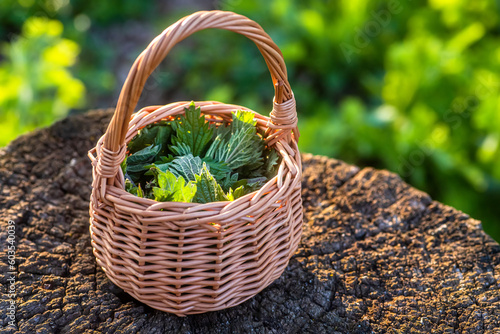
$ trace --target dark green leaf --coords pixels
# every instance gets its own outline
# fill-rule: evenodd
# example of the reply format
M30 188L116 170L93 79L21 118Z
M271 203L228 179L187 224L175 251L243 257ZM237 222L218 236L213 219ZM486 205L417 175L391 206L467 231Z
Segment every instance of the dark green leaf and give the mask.
M166 148L169 140L172 129L170 124L164 121L152 124L151 124L140 130L136 136L128 143L129 154L135 153L145 148L154 144L162 144Z
M218 135L206 153L206 157L210 158L216 161L224 162L233 170L246 165L251 164L257 168L263 164L262 151L264 147L264 143L261 137L257 134L252 112L239 112L233 114L232 132L230 137Z
M139 183L138 187L129 180L127 178L125 181L125 190L130 193L139 197L144 197L144 194Z
M191 103L189 108L185 108L185 115L181 116L180 120L172 123L174 129L176 134L172 139L172 145L170 148L176 155L184 155L190 152L194 156L200 156L212 138L213 132L210 126L205 120L205 115L202 116L200 108L195 107L194 103Z
M201 160L206 163L208 167L211 174L218 180L222 180L227 174L231 172L231 169L225 162L217 161L209 157L205 157Z
M162 145L155 145L153 146L149 146L127 157L126 165L126 173L129 174L136 183L143 173L149 170L149 167L148 167L160 150Z
M196 184L197 188L195 196L193 198L193 202L200 203L206 203L220 201L226 201L227 199L221 187L216 180L210 173L208 169L206 164L204 162L201 174L196 176Z
M200 175L203 165L201 158L195 157L191 154L190 154L175 158L172 162L168 164L169 170L177 177L182 176L185 180L192 181L196 181L196 175Z
M144 148L137 152L127 157L127 166L134 165L139 165L139 164L143 165L153 161L156 155L160 152L161 148L161 145L153 145Z
M228 192L233 185L238 181L238 173L231 174L233 173L229 172L228 172L224 178L222 179L221 184L222 189L226 192Z
M267 178L270 179L274 177L277 173L279 166L280 155L273 149L269 149L268 152L265 164L265 173Z

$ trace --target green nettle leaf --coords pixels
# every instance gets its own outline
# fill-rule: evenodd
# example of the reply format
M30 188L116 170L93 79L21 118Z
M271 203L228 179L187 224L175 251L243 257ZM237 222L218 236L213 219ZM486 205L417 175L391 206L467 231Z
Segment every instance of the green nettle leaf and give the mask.
M245 191L244 186L241 186L233 190L231 187L228 194L227 193L227 198L231 201L233 201L247 194L248 192Z
M149 169L151 170L146 173L148 175L155 175L155 168L163 172L169 171L168 170L170 165L170 161L169 163L155 164L148 165L147 167L151 168Z
M177 177L182 177L186 180L191 181L196 181L196 175L200 174L203 166L203 162L201 158L195 157L191 154L190 154L175 158L172 162L168 164L169 170Z
M142 172L146 172L148 169L148 165L140 164L136 164L138 165L128 165L127 168L127 174L131 175L138 174L139 177L142 173Z
M147 168L151 170L145 173L147 175L156 175L154 172L156 168L160 169L161 171L166 172L168 169L169 164L174 160L177 158L171 155L167 155L169 156L160 156L158 161L157 161L152 164L150 164L143 167Z
M172 139L172 146L170 147L171 151L178 155L183 155L190 153L194 156L200 156L212 138L213 130L205 120L205 115L202 116L200 108L195 107L194 103L191 103L189 108L185 108L185 115L181 116L180 120L172 123L174 129L176 134Z
M132 184L132 186L136 186L135 182L133 177L127 173L125 173L124 176L126 184L127 186L127 182L128 182Z
M235 112L234 111L232 118L232 132L235 132L241 129L251 128L255 128L257 121L255 120L254 113L250 111L245 111L239 110Z
M167 125L159 126L158 129L157 136L154 141L155 145L161 145L162 148L160 152L159 152L157 156L164 156L168 154L168 147L170 140L171 135L173 131L171 124L165 124Z
M152 199L154 199L153 190L153 188L157 186L158 185L156 177L152 180L150 180L146 181L144 187L143 186L144 192L144 197Z
M228 172L224 178L222 178L221 185L222 189L226 192L230 191L231 187L238 181L238 173L231 174L233 173L229 172Z
M144 196L144 194L141 188L141 187L140 183L137 187L137 196L143 198Z
M125 175L125 177L131 181L136 185L141 183L142 180L143 182L144 171L139 172L141 173L135 173L127 172Z
M131 192L131 189L136 186L135 185L132 181L126 178L125 181L125 190L129 192Z
M173 152L178 156L186 155L188 154L192 154L192 148L185 143L179 142L177 142L176 146L171 146L170 148L172 152Z
M170 154L167 156L161 156L159 157L161 162L166 163L173 161L176 158L172 155Z
M153 188L153 192L154 200L157 201L162 202L173 201L173 194L169 193L167 190L156 187Z
M137 186L132 182L128 179L126 179L125 184L125 190L130 193L139 197L144 197L144 194L140 185L140 184Z
M164 145L164 149L168 147L168 141L171 135L172 131L172 127L167 121L162 121L158 123L151 124L140 130L136 136L128 143L128 148L130 155L154 144L160 144Z
M264 147L263 141L257 133L255 126L256 122L253 118L253 113L247 112L239 111L233 114L232 134L229 138L218 135L208 150L205 156L214 160L224 162L232 169L236 169L243 166L251 164L257 168L263 164L262 152Z
M153 194L156 201L168 201L187 202L191 202L193 198L197 191L197 186L192 182L187 183L183 177L177 177L169 171L166 172L158 171L158 177L157 175L158 183L159 187L153 187Z
M193 202L200 203L206 203L218 201L227 201L228 199L225 195L221 187L217 181L209 171L206 164L204 162L201 174L196 176L196 184L197 188L195 196L193 198Z
M225 162L217 161L209 157L205 157L201 160L206 163L210 172L217 180L221 180L226 177L226 175L232 171L231 169Z
M231 188L235 189L241 186L245 186L244 187L247 192L251 192L256 190L260 188L267 180L265 177L258 177L260 178L246 179L239 180L233 184Z
M129 157L125 156L124 160L121 162L120 166L122 171L124 175L126 174L127 164L127 158Z
M221 124L217 127L211 126L201 114L201 110L192 103L185 111L185 115L171 122L164 121L145 127L129 144L129 156L125 158L121 165L125 178L125 190L140 197L149 198L159 201L170 201L204 203L234 200L258 189L271 177L275 175L280 159L276 151L272 149L265 150L265 143L257 131L254 112L238 111L232 114L232 122Z
M236 173L237 171L242 179L244 178L248 179L262 177L265 173L265 169L262 163L262 161L257 162L259 163L250 163L237 169Z
M152 146L149 146L127 157L126 174L136 183L141 182L144 173L148 171L150 163L155 159L155 157L161 149L161 145L156 145Z
M257 177L253 178L247 179L247 185L252 187L256 185L259 187L264 184L267 180L267 178L265 177Z
M266 176L270 179L274 177L277 173L279 166L279 159L280 157L276 150L272 149L268 150L267 158L265 164L265 172Z
M161 145L153 145L145 148L133 154L128 156L127 161L127 167L131 166L132 165L144 165L153 161L156 156L160 151L161 149Z
M268 179L264 177L258 177L260 178L248 179L243 179L233 183L228 192L227 196L229 200L234 200L245 195L257 190L261 188Z
M215 139L217 137L224 139L228 138L231 134L232 130L232 126L228 126L228 124L226 123L224 123L215 128L213 135L213 139Z

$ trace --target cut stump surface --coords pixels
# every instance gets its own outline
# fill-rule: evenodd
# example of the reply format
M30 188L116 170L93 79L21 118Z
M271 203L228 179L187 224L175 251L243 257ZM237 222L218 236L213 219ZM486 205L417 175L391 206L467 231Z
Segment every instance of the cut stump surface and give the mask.
M281 278L246 303L226 310L181 318L152 309L138 302L109 281L97 265L90 245L88 203L90 194L91 170L87 152L104 132L112 111L99 110L66 118L50 127L21 137L0 152L0 238L1 294L0 333L296 333L500 333L500 246L482 230L480 222L457 210L432 200L428 195L411 187L394 174L387 171L356 167L337 160L305 154L303 160L304 233L299 248ZM15 257L16 331L8 325L9 289L10 285L7 244L8 220L15 221L16 251Z

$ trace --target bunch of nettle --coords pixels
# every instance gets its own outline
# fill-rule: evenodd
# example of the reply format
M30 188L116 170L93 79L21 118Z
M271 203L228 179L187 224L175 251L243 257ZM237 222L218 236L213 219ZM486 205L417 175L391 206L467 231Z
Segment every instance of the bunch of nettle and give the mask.
M257 131L254 113L240 110L232 113L232 122L217 124L207 122L199 109L192 103L185 110L185 114L170 121L163 121L145 126L128 144L128 154L121 166L125 177L125 187L127 191L140 197L153 199L157 201L169 201L203 203L234 200L260 188L270 179L276 175L279 164L279 156L274 149L267 147L261 135Z

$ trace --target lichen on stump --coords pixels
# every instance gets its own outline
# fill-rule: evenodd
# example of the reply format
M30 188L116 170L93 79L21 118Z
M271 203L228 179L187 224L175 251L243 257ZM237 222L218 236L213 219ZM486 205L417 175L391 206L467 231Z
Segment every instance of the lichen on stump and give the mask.
M484 233L479 222L452 208L431 200L428 195L407 185L395 174L370 168L361 169L336 160L304 154L303 196L305 213L304 234L299 248L282 277L255 297L239 306L221 311L181 318L154 310L136 301L109 281L93 257L88 228L88 203L91 181L90 166L86 152L104 132L112 111L93 111L64 119L50 127L19 138L0 153L0 207L1 273L7 272L7 222L12 219L16 223L17 303L16 323L19 331L7 326L7 275L1 275L2 293L0 320L0 333L293 333L393 333L431 332L494 333L500 326L500 246Z

